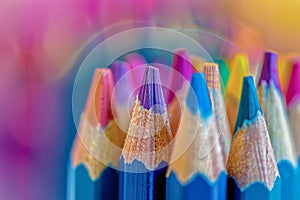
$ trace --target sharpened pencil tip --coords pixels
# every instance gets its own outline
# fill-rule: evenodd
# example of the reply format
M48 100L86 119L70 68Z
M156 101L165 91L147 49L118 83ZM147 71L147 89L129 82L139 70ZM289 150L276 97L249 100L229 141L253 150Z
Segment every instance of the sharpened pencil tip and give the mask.
M201 117L205 118L209 117L212 113L212 107L206 82L205 77L203 73L194 73L192 76L191 83L191 87L187 97L186 104L187 106L193 114L195 114L199 111L200 111Z
M111 68L114 80L115 85L119 80L120 80L122 76L130 70L130 67L128 63L121 61L116 61L111 64Z
M174 52L173 61L173 69L177 70L180 73L186 78L184 79L190 80L192 76L193 70L191 63L190 63L187 49L180 49Z
M292 69L291 76L287 91L286 96L286 100L288 105L294 101L295 100L300 98L300 86L299 82L300 76L300 59L298 60L294 60L292 64Z
M153 112L163 113L166 112L166 106L163 95L161 83L159 69L152 66L147 66L145 71L143 80L142 85L139 92L138 98L141 103L142 106L146 109L152 109Z
M204 64L204 72L207 84L209 88L221 89L220 88L220 75L219 71L218 64L209 62L205 63Z
M276 53L272 52L265 52L264 56L264 60L263 63L259 80L258 85L259 86L261 85L263 81L267 83L269 85L271 82L272 81L279 90L280 88L278 72L278 57Z
M238 101L240 98L240 93L242 89L242 87L243 77L249 75L249 68L248 59L246 55L237 53L234 57L232 61L230 63L230 77L229 77L226 89L226 93L233 95Z
M240 128L242 127L245 121L245 120L250 121L257 117L257 113L259 110L261 114L262 113L257 94L253 78L252 76L245 76L244 79L241 98L239 106L238 113L235 130L234 133Z

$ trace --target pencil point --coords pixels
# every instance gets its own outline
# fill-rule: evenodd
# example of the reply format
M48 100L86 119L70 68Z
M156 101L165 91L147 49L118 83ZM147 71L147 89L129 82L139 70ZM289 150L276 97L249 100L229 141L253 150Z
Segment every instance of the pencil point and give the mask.
M228 80L226 91L226 93L229 93L233 95L236 99L240 99L240 93L242 89L242 87L243 77L249 75L249 68L248 59L246 55L237 53L234 57L231 63L230 64L230 76Z
M100 78L98 87L100 87L96 92L96 97L95 101L97 102L98 101L100 105L99 106L99 111L96 110L97 115L99 124L104 128L113 117L112 115L111 104L111 96L113 88L113 82L112 73L110 69L104 69Z
M161 82L160 78L159 69L152 66L147 66L145 71L142 85L139 92L138 98L142 106L146 109L152 109L153 112L157 113L161 113L161 114L166 112L166 106L162 90Z
M210 88L221 89L220 84L220 75L218 65L216 63L206 62L208 63L204 63L204 71L207 84L208 88Z
M210 99L206 82L205 77L203 73L194 73L192 76L191 83L191 87L187 97L186 104L187 106L193 114L195 114L199 111L201 115L201 117L205 118L209 117L212 113L212 107Z
M223 60L219 59L215 59L217 60L213 60L218 64L219 68L219 70L221 78L224 88L225 91L228 81L228 80L230 76L230 71L229 71L227 63Z
M191 63L190 63L187 49L180 49L174 52L173 61L172 63L173 69L177 70L180 73L188 80L190 80L192 76L193 70Z
M299 82L300 76L300 59L298 60L294 60L292 64L292 69L291 76L287 91L286 96L286 100L288 105L294 101L295 100L300 98L300 86Z
M278 72L278 57L276 53L272 52L265 52L264 55L264 59L263 63L259 80L258 85L259 86L264 82L266 82L269 86L271 82L272 81L278 89L280 89L279 79Z
M174 52L174 54L172 64L172 69L174 70L182 76L185 78L180 78L174 74L176 72L173 72L172 79L170 87L173 92L170 92L167 96L167 103L171 103L174 98L176 92L181 89L184 83L184 80L190 81L193 73L193 69L191 64L189 60L188 53L186 49L180 49Z
M132 70L132 68L140 66L145 64L146 62L143 56L137 53L129 53L131 54L127 54L125 57L125 60L129 65L131 68Z
M245 76L244 79L243 85L241 98L239 106L238 113L235 130L234 133L240 128L241 128L246 120L251 121L257 117L258 110L262 115L262 111L259 102L253 78L252 76Z
M128 63L121 61L118 60L116 61L111 64L111 68L113 76L114 81L115 85L122 77L122 76L130 70L130 67Z

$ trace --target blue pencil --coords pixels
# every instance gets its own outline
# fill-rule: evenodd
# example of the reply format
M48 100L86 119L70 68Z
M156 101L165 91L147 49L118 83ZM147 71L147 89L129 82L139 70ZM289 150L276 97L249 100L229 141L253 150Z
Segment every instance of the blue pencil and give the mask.
M136 100L135 106L132 113L132 116L121 157L120 162L119 200L133 200L137 199L141 200L164 199L165 197L165 175L172 148L171 142L172 138L169 121L161 85L159 71L157 68L151 66L147 66L144 76L142 85Z
M168 200L172 200L215 199L226 199L226 183L227 177L225 168L225 164L216 124L214 118L213 112L208 89L205 80L204 74L200 73L195 73L192 77L190 89L183 110L183 114L179 129L176 136L175 141L174 150L172 154L172 162L168 168L167 177L167 186L166 197Z
M227 170L229 178L228 183L228 199L281 199L281 183L278 170L277 165L263 114L259 103L253 78L247 75L244 79L240 104L239 105L237 120L227 164Z

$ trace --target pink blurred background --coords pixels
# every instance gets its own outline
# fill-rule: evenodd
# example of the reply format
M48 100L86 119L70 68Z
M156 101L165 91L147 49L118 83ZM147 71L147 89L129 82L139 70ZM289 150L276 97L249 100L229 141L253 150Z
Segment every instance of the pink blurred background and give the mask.
M19 1L15 0L1 0L0 5L0 172L0 198L5 200L16 199L32 200L39 199L65 199L66 193L66 166L72 141L76 132L72 115L72 91L73 83L77 69L76 60L87 41L97 33L112 25L124 22L130 22L134 28L135 22L143 21L155 26L199 26L210 29L231 38L236 44L240 46L248 53L252 60L258 60L264 48L272 49L285 54L300 51L300 29L298 25L300 21L299 13L300 9L299 5L292 0L275 2L254 0L242 3L236 0L223 1L219 0L188 0L184 1L154 0L149 1L127 0L120 1L104 0L46 0L42 1L32 0ZM271 8L266 10L261 5Z

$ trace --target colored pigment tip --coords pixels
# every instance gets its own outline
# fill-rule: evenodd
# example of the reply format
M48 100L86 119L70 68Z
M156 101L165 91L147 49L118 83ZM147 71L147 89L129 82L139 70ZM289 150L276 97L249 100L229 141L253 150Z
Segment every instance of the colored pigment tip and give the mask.
M279 79L278 74L278 57L276 53L272 52L265 52L264 57L263 66L262 64L261 72L258 84L259 87L264 81L267 85L270 85L271 81L273 82L278 89L280 89Z
M173 91L168 94L167 103L169 103L173 101L175 95L173 92L175 92L175 93L182 88L183 85L185 80L190 82L193 71L193 70L192 66L189 60L188 53L186 49L181 49L174 52L174 54L172 64L172 69L176 70L179 73L184 77L182 78L178 78L178 74L176 77L176 74L172 74L172 78L170 88Z
M228 82L228 84L226 90L227 95L228 93L232 95L237 99L239 100L242 89L243 77L249 75L249 68L248 59L246 55L236 53L232 61L230 63L230 76Z
M300 59L296 60L294 60L292 64L292 70L290 80L287 91L286 96L286 100L288 105L292 104L295 100L297 100L296 101L300 99L300 86L299 82L300 78Z
M84 112L92 125L97 125L98 121L102 127L106 126L109 120L113 118L111 107L111 98L113 87L113 82L112 73L110 69L96 69L94 75L90 89L86 105L85 110Z
M257 117L257 113L260 112L262 115L262 111L259 102L255 86L254 81L252 76L246 76L245 78L244 76L244 81L242 91L241 100L239 106L238 115L235 129L234 133L235 132L240 128L242 127L245 121L251 122L251 121Z
M130 70L130 65L128 63L121 61L118 60L118 61L113 62L110 67L113 75L114 83L116 84L123 76L125 74Z
M207 84L208 87L211 88L217 89L221 89L220 84L220 75L218 65L215 63L204 63L204 73L206 78Z
M195 114L199 112L200 116L205 119L212 115L212 107L208 90L205 78L205 75L202 73L194 73L191 80L191 88L189 92L187 97L186 104L191 113Z
M221 81L222 89L223 93L224 93L227 86L228 80L229 80L230 72L227 64L225 60L217 59L213 61L215 61L218 64L221 78L222 82Z
M240 54L235 54L234 58L233 59L230 64L230 76L227 84L226 91L225 100L226 98L226 109L231 130L233 132L236 122L237 115L239 102L241 97L242 87L243 81L243 77L249 75L248 62L246 55Z
M159 69L148 65L144 74L143 82L139 92L138 98L141 104L144 108L148 110L152 109L152 112L158 113L162 113L166 112L166 105L164 99L161 83Z
M191 64L189 60L188 51L185 49L180 49L174 52L174 53L172 65L173 69L177 70L180 73L186 78L184 79L190 80L193 72L193 69Z

